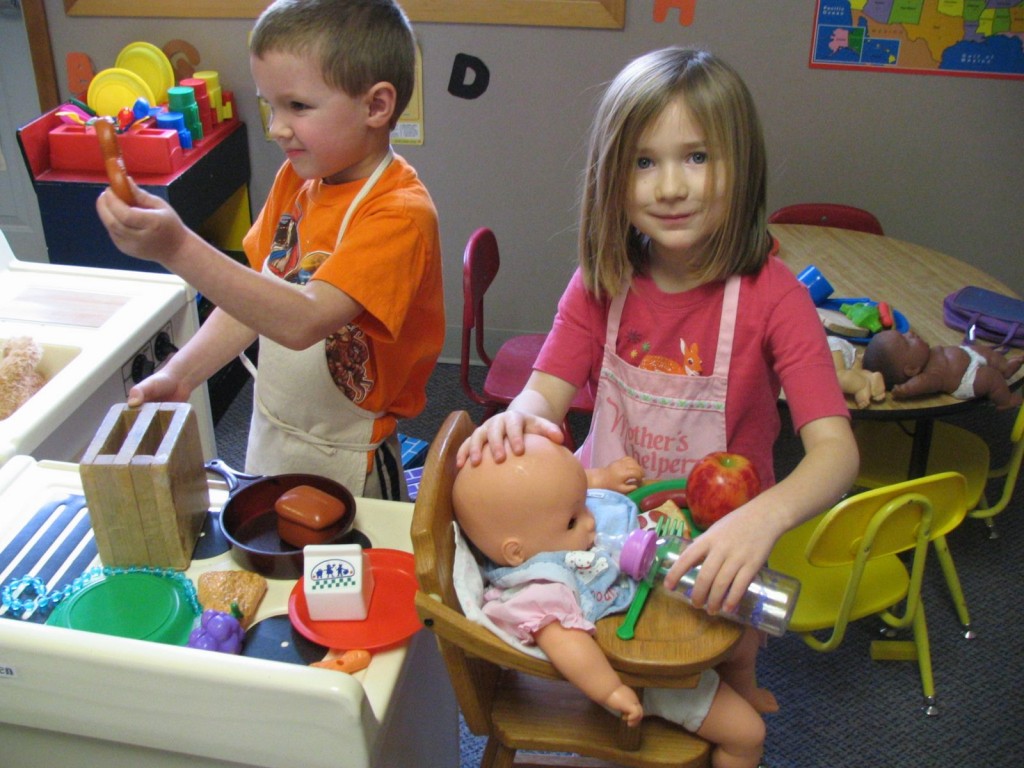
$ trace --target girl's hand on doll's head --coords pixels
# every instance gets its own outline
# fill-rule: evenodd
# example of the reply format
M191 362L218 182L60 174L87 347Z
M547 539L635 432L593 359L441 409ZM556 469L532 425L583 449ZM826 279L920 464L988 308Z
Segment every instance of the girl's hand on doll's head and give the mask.
M684 574L697 565L702 567L691 594L693 605L715 615L724 610L736 610L758 571L766 562L775 542L782 532L770 530L766 522L772 517L759 496L720 519L692 542L684 551L665 577L666 588L673 589Z
M516 411L505 411L490 418L477 428L458 450L456 461L458 468L469 462L473 466L479 465L484 450L489 449L495 461L500 464L507 457L507 449L520 456L524 450L523 434L530 433L542 435L559 444L563 443L564 437L560 427L545 419Z

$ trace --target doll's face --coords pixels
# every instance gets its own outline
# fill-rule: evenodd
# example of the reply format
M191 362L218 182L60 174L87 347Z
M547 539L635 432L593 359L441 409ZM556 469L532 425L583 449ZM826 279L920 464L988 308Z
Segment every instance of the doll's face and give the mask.
M582 466L576 457L564 447L538 435L525 435L525 453L519 457L507 449L507 458L501 463L494 462L489 450L485 450L481 463L476 466L466 465L459 472L452 492L457 521L470 540L493 562L505 565L517 565L542 551L585 550L593 546L595 535L595 520L586 506L587 479Z

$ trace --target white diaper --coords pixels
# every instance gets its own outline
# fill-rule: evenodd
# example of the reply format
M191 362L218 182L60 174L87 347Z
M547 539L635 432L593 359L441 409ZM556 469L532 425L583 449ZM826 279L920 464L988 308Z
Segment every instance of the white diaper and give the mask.
M969 355L970 359L968 367L963 376L957 389L952 393L953 397L960 399L970 399L975 397L974 384L978 368L987 364L986 359L974 349L969 346L964 345L960 347Z

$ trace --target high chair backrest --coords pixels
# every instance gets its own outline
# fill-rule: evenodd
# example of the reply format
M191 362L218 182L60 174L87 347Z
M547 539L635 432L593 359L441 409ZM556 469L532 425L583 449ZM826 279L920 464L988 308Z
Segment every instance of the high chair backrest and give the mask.
M945 472L867 491L848 498L838 504L823 517L807 544L806 555L811 564L820 567L847 565L854 562L862 555L868 559L891 555L917 548L926 548L930 541L949 532L961 522L966 513L966 486L963 476L954 472Z
M430 447L415 505L411 533L419 590L416 596L416 604L421 617L436 634L463 714L475 733L485 730L490 718L490 700L501 667L509 668L552 679L561 677L550 663L523 653L508 645L487 628L472 622L463 615L453 582L454 544L452 490L457 470L455 462L458 448L473 431L474 424L466 411L457 411L449 415Z

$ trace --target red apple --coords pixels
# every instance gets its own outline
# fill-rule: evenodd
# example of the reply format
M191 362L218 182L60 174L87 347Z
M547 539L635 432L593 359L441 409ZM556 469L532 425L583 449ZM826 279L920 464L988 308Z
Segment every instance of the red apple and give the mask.
M722 517L755 497L761 490L760 480L756 469L749 459L741 455L727 452L712 452L699 461L690 472L687 482L687 499L694 524L704 531Z

